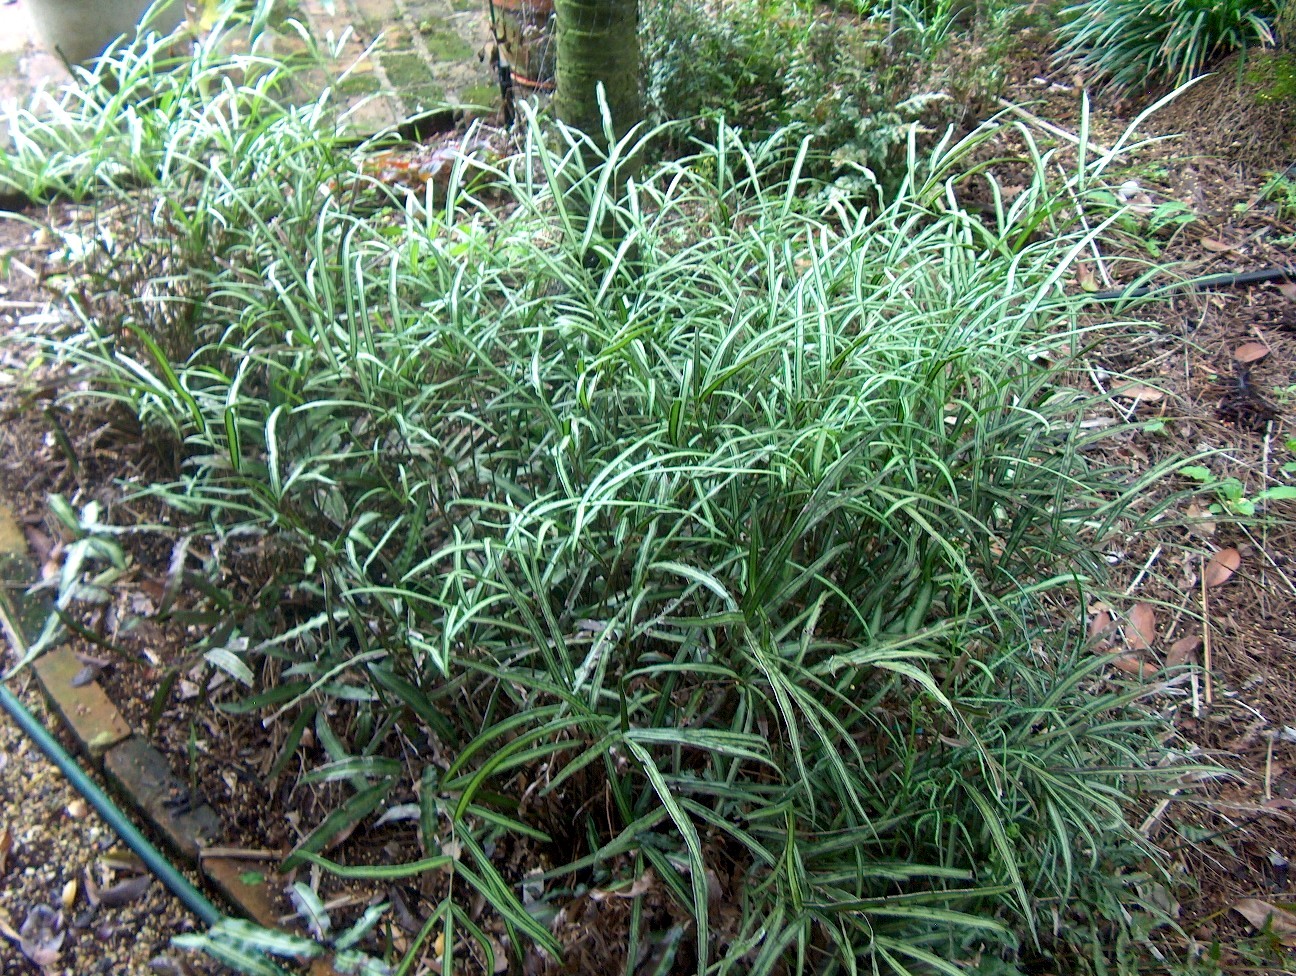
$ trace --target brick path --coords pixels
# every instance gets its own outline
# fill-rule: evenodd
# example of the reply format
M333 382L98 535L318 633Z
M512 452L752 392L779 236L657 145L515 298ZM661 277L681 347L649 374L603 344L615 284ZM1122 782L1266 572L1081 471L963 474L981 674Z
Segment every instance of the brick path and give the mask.
M341 42L341 54L332 73L340 95L353 106L348 121L358 135L369 134L415 114L449 104L489 111L498 107L499 96L488 64L482 58L490 37L486 0L283 0L285 11L303 19L315 40L331 45ZM27 0L0 6L0 106L22 100L36 87L57 85L69 76L59 60L44 49L32 23ZM330 80L325 73L315 73L302 80L307 92L316 91ZM0 143L5 134L0 121Z

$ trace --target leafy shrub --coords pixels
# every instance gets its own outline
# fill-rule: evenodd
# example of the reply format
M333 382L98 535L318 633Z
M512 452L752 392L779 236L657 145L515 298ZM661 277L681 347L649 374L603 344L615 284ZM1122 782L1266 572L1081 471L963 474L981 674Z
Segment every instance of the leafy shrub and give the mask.
M278 554L251 592L226 594L208 658L253 689L226 708L291 720L277 776L310 726L328 751L304 777L349 791L292 856L356 877L420 876L434 899L411 960L434 928L492 972L497 945L470 904L476 897L496 912L511 953L562 950L550 924L571 900L648 874L691 932L638 896L624 952L662 951L662 970L761 973L869 969L958 972L961 962L1124 927L1151 850L1125 820L1132 790L1157 786L1158 722L1137 706L1144 692L1106 684L1066 608L1102 576L1099 544L1113 526L1157 515L1126 470L1106 468L1093 448L1128 428L1085 423L1111 406L1072 381L1069 359L1091 341L1058 285L1087 238L1061 222L1109 158L1050 188L1051 157L1032 146L1033 181L981 218L958 205L974 156L995 128L910 158L894 197L872 209L820 208L809 149L785 133L755 141L718 122L713 139L618 190L605 176L638 147L617 143L607 163L581 134L529 125L518 153L468 181L466 163L439 194L407 195L365 177L359 156L343 152L318 107L225 115L210 110L225 90L173 105L160 152L187 208L204 216L212 252L192 268L176 264L167 224L131 245L167 256L167 277L195 275L191 349L167 354L146 325L160 301L144 294L121 321L83 303L84 328L56 347L105 396L172 438L181 465L175 482L149 488L225 541L265 540ZM415 805L421 862L343 867L318 854L341 833L390 803ZM157 200L90 173L86 187L152 213ZM227 954L258 943L245 927L224 927ZM518 862L544 867L524 905ZM189 572L208 591L224 582L227 566ZM738 912L716 917L715 890Z
M1083 0L1066 8L1057 34L1062 42L1058 58L1090 70L1108 84L1118 89L1145 88L1151 84L1180 85L1201 74L1210 64L1229 53L1274 44L1272 25L1278 6L1272 0L1110 0Z
M935 131L961 118L1000 84L998 57L1007 36L1007 4L988 5L976 22L972 43L957 46L954 25L964 11L949 4L896 5L894 10L861 9L852 16L824 12L814 5L794 0L715 5L703 0L654 0L645 7L644 46L648 102L658 119L679 119L702 115L724 117L728 123L760 137L777 129L796 127L810 135L819 154L815 162L856 183L863 169L888 186L894 186L903 171L907 144L914 131Z

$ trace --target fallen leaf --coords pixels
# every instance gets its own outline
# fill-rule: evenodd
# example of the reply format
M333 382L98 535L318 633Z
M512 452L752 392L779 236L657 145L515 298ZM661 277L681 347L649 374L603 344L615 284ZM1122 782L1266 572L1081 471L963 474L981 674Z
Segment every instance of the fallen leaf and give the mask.
M1082 264L1078 268L1077 275L1079 284L1083 291L1093 293L1099 290L1098 283L1093 273L1087 266Z
M1204 575L1204 582L1207 587L1213 587L1220 586L1231 578L1240 566L1242 557L1236 548L1230 547L1218 551L1211 558L1205 568Z
M1296 301L1296 283L1288 282L1278 284L1278 291L1290 300Z
M1215 519L1208 517L1212 514L1208 508L1194 499L1187 504L1186 515L1190 521L1188 527L1189 531L1200 536L1207 537L1213 535L1218 527Z
M1160 400L1165 396L1164 392L1148 385L1134 383L1113 391L1116 397L1146 402L1155 402Z
M1132 626L1126 629L1125 637L1127 645L1132 649L1137 650L1149 648L1155 639L1157 632L1156 614L1154 608L1149 603L1139 603L1132 608L1129 614L1129 621Z
M1204 250L1214 253L1226 253L1234 250L1233 246L1225 242L1211 238L1203 238L1199 241Z
M642 896L652 889L655 879L654 872L650 868L633 881L629 886L604 889L592 889L589 896L596 901L601 901L611 898L617 898L628 899Z
M105 852L97 861L101 866L109 870L136 874L145 873L147 869L140 857L128 848L120 847L114 847Z
M1285 946L1296 946L1296 914L1290 912L1258 899L1242 899L1232 906L1234 911L1240 914L1257 930L1270 930Z
M1131 654L1112 656L1111 665L1121 672L1142 678L1150 675L1154 669L1136 656Z
M31 910L19 931L19 945L24 955L33 963L43 969L51 967L59 958L66 933L63 927L63 915L52 908L44 905L37 905Z
M1197 653L1202 646L1202 639L1198 636L1194 635L1181 638L1172 643L1165 656L1165 667L1174 668L1195 661Z
M119 907L125 905L142 897L152 885L154 878L150 875L140 875L122 881L107 887L100 888L97 893L99 902L108 907Z
M85 892L87 901L92 908L97 908L100 903L99 887L91 873L90 869L86 868L83 873Z
M1270 351L1269 347L1261 342L1252 341L1243 344L1236 348L1233 353L1234 359L1241 363L1246 364L1257 362L1266 357Z
M1090 622L1088 629L1088 638L1092 640L1110 631L1113 625L1113 619L1106 609L1102 609L1095 613Z

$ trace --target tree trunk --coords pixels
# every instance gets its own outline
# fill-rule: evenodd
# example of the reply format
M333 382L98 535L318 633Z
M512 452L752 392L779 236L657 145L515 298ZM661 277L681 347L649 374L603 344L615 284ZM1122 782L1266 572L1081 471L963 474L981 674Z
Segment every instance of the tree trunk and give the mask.
M601 144L605 142L602 117L597 96L597 85L602 82L616 135L622 135L642 118L638 29L638 0L556 0L557 90L553 105L561 121L584 131Z

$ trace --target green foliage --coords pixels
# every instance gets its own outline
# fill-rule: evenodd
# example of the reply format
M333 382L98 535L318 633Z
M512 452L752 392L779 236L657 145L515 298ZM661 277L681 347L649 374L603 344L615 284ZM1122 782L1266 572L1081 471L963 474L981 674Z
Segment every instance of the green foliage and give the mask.
M1271 174L1261 191L1263 199L1267 201L1274 207L1275 215L1279 219L1287 222L1296 221L1296 173L1289 169L1283 172Z
M375 182L333 136L323 104L295 110L231 84L173 101L133 191L108 171L67 161L81 191L102 194L151 230L124 243L93 222L82 234L81 261L98 281L123 248L162 275L134 295L79 291L83 327L55 347L98 397L130 410L178 459L175 481L144 488L207 528L218 561L174 570L214 602L206 659L257 684L223 708L289 725L275 779L312 729L307 782L333 785L340 800L288 858L364 879L423 878L437 897L408 961L434 933L489 969L497 943L479 925L474 899L491 906L513 952L560 951L548 923L568 899L646 875L695 923L689 937L636 894L628 957L654 939L677 967L725 973L961 970L973 957L1011 957L1023 946L1063 954L1067 933L1125 932L1155 854L1125 822L1131 793L1170 776L1142 690L1109 684L1064 609L1101 578L1103 537L1158 515L1126 468L1107 468L1097 446L1131 428L1085 423L1111 405L1072 380L1073 360L1092 339L1059 285L1092 236L1070 223L1113 157L1085 160L1057 187L1055 161L1020 130L1032 179L1009 200L975 165L995 127L908 157L895 194L864 208L828 195L809 145L783 131L761 141L715 122L713 139L619 187L608 176L644 150L629 137L603 153L582 134L528 123L518 153L490 167L461 160L446 189L413 196ZM392 803L415 810L423 861L355 867L324 860L318 852ZM240 965L269 967L265 934L237 928L193 942ZM187 295L187 343L157 339L175 294ZM548 868L524 884L501 849ZM741 911L713 925L712 884ZM33 126L25 159L48 150L57 135ZM50 189L34 169L8 176L33 194ZM974 182L992 206L970 212L959 201ZM161 160L172 205L148 189ZM96 133L128 123L87 116Z
M1254 96L1258 104L1263 105L1278 102L1296 106L1296 54L1287 49L1262 59L1254 59L1248 64L1245 76L1248 85L1255 86Z
M1093 72L1101 81L1115 88L1144 90L1155 85L1181 85L1198 76L1226 54L1274 44L1273 23L1278 7L1273 0L1084 0L1066 8L1057 34L1062 42L1057 59L1074 63Z
M973 110L1002 84L1000 57L1010 37L1011 4L898 4L881 10L865 7L837 14L801 0L774 0L716 5L700 0L651 0L644 7L644 46L648 103L658 119L723 116L729 124L760 136L791 126L809 135L830 172L857 184L866 170L887 186L894 186L903 172L907 144L913 135L937 130Z

